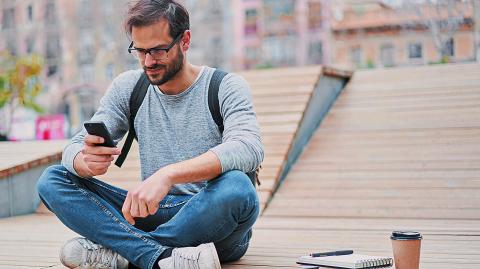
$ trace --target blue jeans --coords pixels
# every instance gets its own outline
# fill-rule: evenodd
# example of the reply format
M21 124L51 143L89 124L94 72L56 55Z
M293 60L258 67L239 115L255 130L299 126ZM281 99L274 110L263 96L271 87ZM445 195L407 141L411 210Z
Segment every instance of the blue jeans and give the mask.
M259 214L259 205L257 193L249 178L241 171L230 171L211 181L196 195L167 195L160 203L159 209L156 214L145 218L137 218L134 227L124 219L121 210L127 191L110 185L96 179L86 179L75 176L59 164L46 169L38 181L37 188L42 201L67 227L79 234L120 254L132 264L141 268L152 268L162 252L169 248L193 246L214 241L221 262L233 261L241 258L246 252L252 233L251 229Z

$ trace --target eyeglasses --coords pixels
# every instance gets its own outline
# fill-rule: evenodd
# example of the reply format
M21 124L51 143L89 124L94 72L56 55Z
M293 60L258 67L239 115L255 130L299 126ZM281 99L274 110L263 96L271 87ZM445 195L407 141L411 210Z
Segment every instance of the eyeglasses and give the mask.
M149 55L155 60L160 60L165 59L170 49L180 40L183 35L184 34L179 34L168 46L164 47L165 46L160 46L152 48L146 49L137 48L133 47L133 40L128 48L128 52L138 59L143 60L145 59L147 54L151 54Z

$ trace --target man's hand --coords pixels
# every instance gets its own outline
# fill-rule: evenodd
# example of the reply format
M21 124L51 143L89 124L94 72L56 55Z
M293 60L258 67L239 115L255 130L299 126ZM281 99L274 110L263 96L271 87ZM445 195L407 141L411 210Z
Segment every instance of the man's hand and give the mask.
M149 215L153 215L157 212L160 202L168 193L172 185L169 177L160 170L144 181L137 187L127 193L127 197L123 205L122 210L124 217L130 224L135 225L135 217L144 218Z
M121 154L121 150L115 147L114 148L99 146L98 144L104 143L104 139L102 137L90 135L86 135L84 140L85 144L82 150L75 158L74 163L74 167L77 172L80 176L87 177L91 177L105 174L114 159L113 156Z

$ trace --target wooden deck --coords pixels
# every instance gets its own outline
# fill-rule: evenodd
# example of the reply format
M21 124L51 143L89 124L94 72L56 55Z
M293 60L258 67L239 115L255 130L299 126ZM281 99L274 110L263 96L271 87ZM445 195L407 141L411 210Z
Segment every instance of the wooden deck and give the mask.
M295 268L296 257L309 252L351 248L360 253L391 256L389 234L395 229L414 229L423 233L421 269L480 269L480 65L468 64L391 69L357 72L294 166L255 226L250 249L244 258L222 268ZM0 219L0 268L59 268L58 249L62 242L73 236L53 215L38 215ZM283 151L283 145L272 136L271 152L275 152L277 144ZM275 97L275 90L269 90L271 99ZM278 130L276 124L269 130ZM278 115L274 120L284 119ZM254 98L263 94L254 94Z
M422 244L421 269L474 269L479 268L480 260L480 222L476 220L405 219L383 218L341 218L273 217L263 216L256 224L250 248L246 256L233 264L222 265L223 269L272 268L296 268L295 259L299 256L316 250L353 249L357 252L375 255L391 255L391 249L388 237L392 229L414 228L422 232L424 236ZM65 227L53 215L35 215L0 219L0 269L22 268L65 268L59 265L58 252L63 242L75 235Z

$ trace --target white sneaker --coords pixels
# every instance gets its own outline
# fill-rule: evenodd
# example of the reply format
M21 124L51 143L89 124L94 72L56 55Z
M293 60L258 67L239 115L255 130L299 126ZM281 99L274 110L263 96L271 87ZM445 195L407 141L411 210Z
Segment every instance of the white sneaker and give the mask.
M208 244L203 244L196 247L191 247L177 248L173 249L171 257L160 260L158 264L161 269L221 269L220 263L215 247L213 243L206 243Z
M77 237L79 238L74 238L66 242L61 249L60 254L60 259L63 265L69 268L82 269L128 269L128 261L117 253L98 244L96 244L85 238Z

